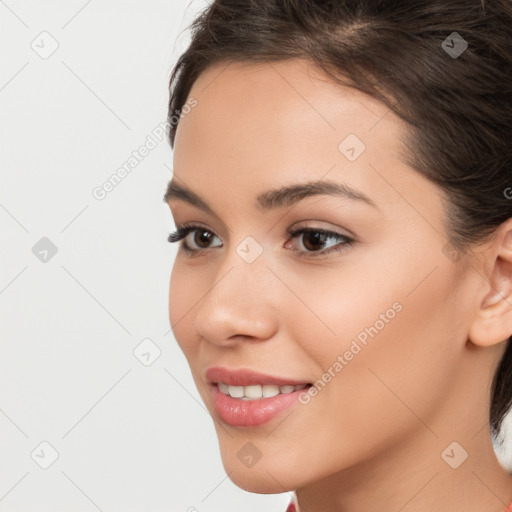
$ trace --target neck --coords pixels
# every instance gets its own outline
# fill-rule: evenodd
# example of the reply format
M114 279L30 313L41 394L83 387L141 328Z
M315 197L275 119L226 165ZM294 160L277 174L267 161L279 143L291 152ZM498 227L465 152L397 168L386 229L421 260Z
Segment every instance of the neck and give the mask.
M296 490L300 512L360 512L371 510L414 512L503 512L512 501L512 476L500 466L494 451L488 426L481 428L487 423L480 417L469 428L467 423L461 428L443 428L439 425L431 429L422 426L407 439L401 439L399 446L395 445L355 466ZM465 455L463 449L468 453L467 459L455 468ZM447 450L455 439L458 444ZM442 423L453 427L451 422Z

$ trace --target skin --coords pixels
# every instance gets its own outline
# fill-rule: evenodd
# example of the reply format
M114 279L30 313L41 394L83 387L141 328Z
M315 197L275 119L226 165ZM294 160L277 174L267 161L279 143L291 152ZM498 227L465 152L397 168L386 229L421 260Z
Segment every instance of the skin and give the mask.
M443 223L442 190L403 162L402 154L408 127L378 102L357 91L332 83L307 61L298 59L275 63L219 63L202 72L190 93L198 105L179 122L174 151L174 178L209 203L218 218L176 197L168 201L176 225L197 222L214 235L209 244L197 245L200 232L187 236L188 245L203 252L191 257L180 247L171 275L169 309L172 330L187 359L200 394L214 420L224 467L235 485L252 492L275 494L296 489L301 512L377 510L415 512L501 512L512 500L512 480L498 463L491 444L488 415L490 383L512 329L512 220L502 225L492 240L473 249L467 257L454 261L443 249L448 239ZM307 405L298 404L264 425L256 427L232 427L219 421L205 377L209 366L251 369L304 382L314 382L347 350L360 332L372 325L397 302L403 307ZM293 206L262 212L253 204L257 195L270 189L323 178L349 185L371 198L377 208L356 200L324 195L309 196ZM340 244L340 239L330 238L315 251L304 235L291 238L285 231L296 226L328 229L355 239L353 245L323 256L314 255ZM349 161L337 147L352 132L367 146L357 160ZM252 264L243 260L235 249L248 235L254 238L264 251ZM263 455L254 466L247 468L236 454L250 440ZM448 453L456 463L466 451L469 457L455 470L440 456L454 440L462 447ZM299 258L294 249L309 250L308 258Z

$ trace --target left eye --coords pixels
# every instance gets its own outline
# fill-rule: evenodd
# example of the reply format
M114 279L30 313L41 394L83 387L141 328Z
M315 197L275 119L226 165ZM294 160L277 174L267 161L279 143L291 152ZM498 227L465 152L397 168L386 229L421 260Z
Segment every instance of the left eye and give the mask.
M295 230L286 232L290 237L302 240L301 245L306 249L292 249L299 257L312 256L316 254L324 255L336 251L340 251L345 249L353 244L354 240L348 236L318 228L300 228ZM173 243L183 240L181 247L190 255L202 252L213 247L221 247L222 243L218 245L214 246L209 245L214 238L217 238L213 232L201 226L195 225L186 225L178 227L176 231L168 236L168 242ZM332 244L325 249L325 246L328 240L338 240L338 244Z
M289 233L293 238L298 237L297 239L301 241L302 246L307 250L299 249L297 250L301 252L331 252L329 251L322 251L328 240L342 240L344 244L348 244L352 240L345 236L334 232L318 229L310 228L301 228L297 230L289 232ZM334 247L339 244L332 244L328 247Z

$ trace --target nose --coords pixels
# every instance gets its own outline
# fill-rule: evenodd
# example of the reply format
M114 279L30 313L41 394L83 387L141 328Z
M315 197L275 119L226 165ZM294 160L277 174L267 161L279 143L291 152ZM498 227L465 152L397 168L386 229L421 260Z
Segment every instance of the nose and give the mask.
M243 340L250 341L264 341L273 337L277 328L277 302L278 292L276 278L267 267L265 260L262 256L252 263L244 262L233 249L233 254L226 258L208 285L208 290L196 309L195 326L198 333L212 343L225 347L230 347L239 343Z

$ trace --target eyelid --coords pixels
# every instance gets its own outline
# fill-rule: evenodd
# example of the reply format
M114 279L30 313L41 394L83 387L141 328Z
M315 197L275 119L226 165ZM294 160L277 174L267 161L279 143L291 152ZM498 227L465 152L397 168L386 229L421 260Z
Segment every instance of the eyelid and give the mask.
M345 228L337 227L326 227L318 225L319 221L311 220L305 220L307 221L302 221L295 224L290 228L286 230L288 234L294 233L302 229L327 232L333 235L349 238L355 241L357 240L356 235L350 230ZM315 223L314 225L310 225L307 223Z

